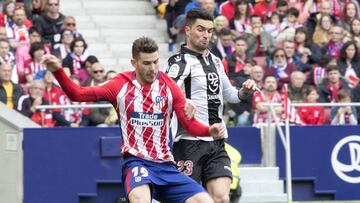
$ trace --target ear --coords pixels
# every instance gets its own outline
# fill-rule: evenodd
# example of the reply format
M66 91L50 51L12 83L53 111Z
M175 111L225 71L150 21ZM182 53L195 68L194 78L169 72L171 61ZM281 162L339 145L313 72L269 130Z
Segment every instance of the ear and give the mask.
M185 30L186 36L188 36L190 32L191 29L190 26L185 26Z
M136 69L137 67L137 61L136 60L132 58L131 61L132 66Z

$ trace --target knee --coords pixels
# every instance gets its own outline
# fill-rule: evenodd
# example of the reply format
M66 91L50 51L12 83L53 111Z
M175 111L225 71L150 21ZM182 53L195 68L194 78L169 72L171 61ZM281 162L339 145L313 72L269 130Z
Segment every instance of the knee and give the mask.
M133 194L129 195L129 202L132 203L149 203L152 201L142 195L137 193L138 194Z
M213 199L215 203L228 203L230 202L230 198L229 195L225 194L216 194L212 196Z

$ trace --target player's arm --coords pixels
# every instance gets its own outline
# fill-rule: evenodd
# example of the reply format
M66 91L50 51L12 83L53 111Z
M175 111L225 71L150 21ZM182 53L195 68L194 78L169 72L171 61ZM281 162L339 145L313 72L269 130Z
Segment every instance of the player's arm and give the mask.
M46 65L48 70L52 72L66 94L72 101L88 102L91 101L98 101L99 99L110 100L108 88L100 87L102 86L84 87L80 87L69 78L62 67L60 62L55 56L51 55L45 55L42 62Z
M186 100L180 88L173 81L169 80L172 84L170 85L172 94L173 96L173 108L180 122L185 129L190 135L202 137L209 136L209 135L213 137L215 139L222 139L225 135L225 127L223 124L219 123L214 124L210 126L210 127L206 125L194 118L190 119L186 119L184 108Z
M241 101L239 100L244 100L253 93L256 89L256 82L250 79L246 80L242 85L242 87L238 90L230 83L229 79L224 70L223 68L221 71L220 69L220 75L221 81L223 85L223 92L225 100L231 103L238 103Z

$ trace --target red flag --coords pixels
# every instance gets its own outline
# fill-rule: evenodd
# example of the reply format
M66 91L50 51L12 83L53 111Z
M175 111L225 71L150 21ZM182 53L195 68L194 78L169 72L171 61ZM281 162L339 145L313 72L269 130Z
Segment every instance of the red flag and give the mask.
M284 115L283 120L284 122L287 117L289 120L289 122L294 123L300 125L306 125L301 119L295 107L293 105L292 107L291 101L288 96L288 91L287 84L284 84L283 87L284 103Z

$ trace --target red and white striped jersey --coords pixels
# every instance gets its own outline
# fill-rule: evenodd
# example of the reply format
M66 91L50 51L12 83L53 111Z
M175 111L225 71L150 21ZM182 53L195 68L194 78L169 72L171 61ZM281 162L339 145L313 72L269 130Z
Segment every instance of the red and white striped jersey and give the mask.
M152 84L146 85L142 85L137 82L135 72L126 72L119 74L113 79L99 86L83 87L79 87L68 78L62 69L55 72L55 76L61 85L65 93L74 101L92 101L107 100L116 108L122 133L122 143L121 150L122 154L131 155L157 162L175 161L169 147L174 143L170 143L170 137L169 125L171 120L172 112L175 111L180 121L187 130L195 136L208 136L209 132L209 127L194 119L188 120L185 117L184 107L185 103L185 98L182 92L175 82L163 73L159 72L157 79Z

